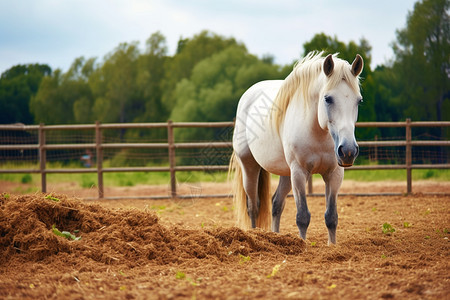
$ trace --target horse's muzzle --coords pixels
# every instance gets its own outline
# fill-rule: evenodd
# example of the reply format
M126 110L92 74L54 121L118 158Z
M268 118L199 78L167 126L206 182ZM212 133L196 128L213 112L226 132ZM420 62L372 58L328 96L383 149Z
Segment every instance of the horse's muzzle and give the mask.
M339 145L336 150L337 161L338 161L339 166L344 167L348 167L352 166L355 160L359 153L359 146L355 143L345 143L340 145Z

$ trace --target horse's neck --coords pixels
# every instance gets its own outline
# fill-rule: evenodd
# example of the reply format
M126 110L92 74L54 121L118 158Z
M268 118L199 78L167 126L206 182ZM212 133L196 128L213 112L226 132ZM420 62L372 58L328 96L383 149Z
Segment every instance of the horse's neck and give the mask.
M319 137L329 133L320 127L318 120L318 104L319 92L309 95L310 99L306 103L298 99L292 99L291 105L289 105L288 110L285 116L285 122L288 122L283 126L292 127L286 130L302 130L306 129L308 132L312 132Z

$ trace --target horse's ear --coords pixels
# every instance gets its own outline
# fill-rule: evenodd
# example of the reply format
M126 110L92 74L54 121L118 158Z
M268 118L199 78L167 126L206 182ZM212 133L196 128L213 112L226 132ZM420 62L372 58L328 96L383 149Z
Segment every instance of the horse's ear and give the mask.
M362 57L358 54L357 54L353 62L351 67L351 71L354 76L358 76L361 72L363 68L364 63Z
M330 76L333 73L334 65L333 59L331 54L330 54L325 58L323 66L323 70L326 76Z

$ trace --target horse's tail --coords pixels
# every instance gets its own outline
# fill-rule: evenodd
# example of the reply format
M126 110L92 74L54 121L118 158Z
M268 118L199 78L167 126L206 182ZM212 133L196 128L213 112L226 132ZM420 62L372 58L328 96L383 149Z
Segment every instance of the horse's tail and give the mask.
M257 227L267 230L271 230L272 211L271 190L270 192L271 184L271 174L262 168L261 169L258 184L258 191L260 202L259 213L257 221Z
M228 177L232 180L233 201L237 226L244 229L248 229L251 227L250 223L250 219L247 213L247 205L246 194L244 189L243 182L242 170L239 162L234 151L233 152L230 161Z
M232 183L233 191L233 200L238 227L245 229L251 229L251 222L247 210L247 197L244 189L242 171L239 161L237 160L235 152L233 152L230 162L229 171L229 178L231 178L233 172L234 174ZM259 212L256 222L256 226L263 229L268 230L271 228L271 218L272 220L271 211L270 178L270 173L261 168L258 183L258 193L260 201Z

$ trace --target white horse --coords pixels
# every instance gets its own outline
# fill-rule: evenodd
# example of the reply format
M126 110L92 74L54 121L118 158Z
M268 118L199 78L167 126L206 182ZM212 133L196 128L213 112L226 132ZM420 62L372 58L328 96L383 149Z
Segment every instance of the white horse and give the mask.
M358 112L358 106L362 101L359 83L359 76L363 67L363 60L358 54L351 65L334 54L323 58L323 53L312 52L297 64L285 80L273 80L256 83L243 94L238 105L233 138L233 153L230 163L230 170L234 171L234 198L239 226L244 228L259 227L279 232L281 215L284 209L286 196L292 188L297 208L296 222L301 238L305 239L310 220L310 213L307 206L305 186L311 175L317 173L321 174L326 184L326 204L325 221L329 235L328 243L336 244L336 230L338 222L337 205L337 194L343 180L344 168L352 165L359 152L354 133ZM279 185L270 202L270 173L280 175Z

